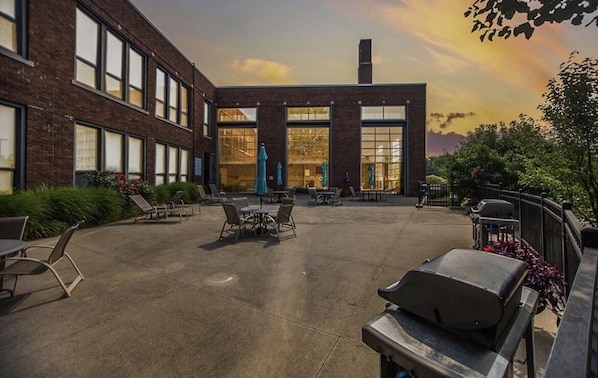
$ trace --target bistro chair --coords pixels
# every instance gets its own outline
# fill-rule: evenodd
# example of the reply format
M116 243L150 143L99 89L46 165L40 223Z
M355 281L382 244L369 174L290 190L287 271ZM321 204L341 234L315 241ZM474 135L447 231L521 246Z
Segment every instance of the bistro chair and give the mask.
M341 205L343 204L341 198L342 189L341 188L337 188L335 191L335 193L329 202L330 204L335 206L337 205Z
M84 277L72 258L66 251L66 247L74 232L79 226L78 222L64 231L57 243L54 247L41 245L34 245L24 248L22 257L10 257L5 260L10 261L15 261L0 271L0 276L10 275L15 277L13 291L15 290L19 276L28 275L39 275L49 271L53 274L63 290L65 297L70 297L72 291L80 281L84 280ZM54 267L61 261L65 256L70 262L77 274L76 278L67 286ZM47 259L39 259L28 256L29 251L38 249L51 249L50 253Z
M222 206L225 213L226 218L223 224L219 238L219 240L224 240L225 227L229 225L227 232L235 232L235 238L234 243L237 242L241 232L243 230L247 231L247 226L251 224L252 228L254 224L253 219L249 219L244 217L240 215L234 203L226 203L222 203ZM254 236L255 234L255 228L254 230Z
M295 238L296 236L295 228L296 228L294 220L291 214L294 206L293 204L281 204L279 208L275 217L268 215L266 217L266 224L271 226L277 237L279 242L281 241L281 233L285 231L292 231Z

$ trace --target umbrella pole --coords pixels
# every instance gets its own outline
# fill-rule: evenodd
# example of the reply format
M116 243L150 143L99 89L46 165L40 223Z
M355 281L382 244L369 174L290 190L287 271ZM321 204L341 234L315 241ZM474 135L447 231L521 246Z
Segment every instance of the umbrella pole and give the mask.
M263 196L260 196L260 210L262 208Z

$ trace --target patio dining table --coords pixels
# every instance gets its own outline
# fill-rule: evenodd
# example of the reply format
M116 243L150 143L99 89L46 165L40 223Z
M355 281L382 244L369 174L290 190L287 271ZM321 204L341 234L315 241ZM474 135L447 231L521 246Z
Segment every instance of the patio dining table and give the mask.
M281 202L282 198L283 198L288 195L289 191L287 190L274 190L273 193L275 197L275 201L277 202Z
M334 195L335 195L335 191L318 191L317 194L322 196L322 199L324 204L328 204Z
M4 269L6 262L6 258L13 254L17 253L25 247L25 243L21 240L15 239L0 239L0 270ZM0 292L4 291L8 291L12 298L13 294L12 290L4 288L4 276L0 276Z
M261 207L245 207L241 208L241 212L248 214L252 214L258 217L258 220L256 226L256 234L264 235L268 233L265 220L267 215L274 213L278 211L279 206L271 205L265 205Z
M367 196L367 200L373 200L377 202L381 200L384 192L384 190L380 189L362 189L361 191L362 197L362 201L365 201Z

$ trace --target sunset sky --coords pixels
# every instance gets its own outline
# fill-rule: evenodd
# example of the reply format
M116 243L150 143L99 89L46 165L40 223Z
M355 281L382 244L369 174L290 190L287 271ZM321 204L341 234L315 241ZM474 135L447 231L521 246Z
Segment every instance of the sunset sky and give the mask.
M517 119L521 113L538 118L540 114L536 107L544 102L542 97L549 79L558 75L559 67L575 49L584 57L598 58L598 27L571 26L567 24L545 25L536 30L530 41L520 37L481 43L477 34L471 34L472 21L462 15L475 0L441 1L437 0L212 0L131 0L134 5L216 85L357 84L358 40L372 38L373 70L373 83L427 83L427 119L429 131L464 134L480 124L506 122Z

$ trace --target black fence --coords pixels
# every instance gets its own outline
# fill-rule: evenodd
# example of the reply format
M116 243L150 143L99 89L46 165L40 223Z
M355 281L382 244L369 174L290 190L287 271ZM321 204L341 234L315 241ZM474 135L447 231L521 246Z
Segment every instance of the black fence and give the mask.
M460 186L453 184L431 184L423 182L419 182L419 203L423 205L447 207L457 207L461 205L461 201L464 197L465 189Z
M506 200L514 204L514 217L518 218L520 226L520 237L542 254L545 260L558 266L565 275L567 300L567 304L554 341L545 371L545 377L560 377L564 376L579 377L597 376L598 370L598 339L596 326L598 321L597 281L598 283L598 228L583 227L572 211L570 203L566 202L559 205L543 196L530 195L522 192L501 190L500 185L488 185L477 187L476 198L492 198Z

